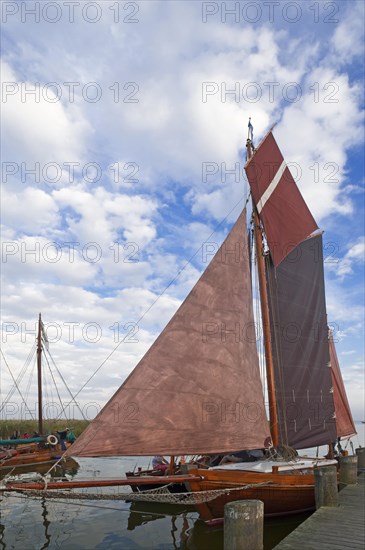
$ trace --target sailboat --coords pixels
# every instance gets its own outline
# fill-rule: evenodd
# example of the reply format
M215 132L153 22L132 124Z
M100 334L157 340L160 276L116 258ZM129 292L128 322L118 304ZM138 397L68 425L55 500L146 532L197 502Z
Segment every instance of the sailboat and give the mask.
M33 437L24 438L18 437L11 439L0 439L0 474L6 474L10 472L18 473L22 473L30 469L39 469L47 465L57 462L62 458L61 453L57 448L58 440L56 436L52 435L48 436L44 435L43 410L42 373L42 363L43 343L48 342L41 317L39 313L37 336L37 345L36 349L37 359L37 377L38 399L38 419L37 434ZM73 467L77 465L76 461L68 458L68 465Z
M246 208L242 212L220 248L194 287L151 347L122 385L67 453L83 457L170 455L170 475L140 478L140 484L185 483L187 491L195 496L201 517L208 522L222 517L224 504L233 500L256 498L263 500L265 515L281 515L314 509L314 468L336 464L336 460L299 457L296 450L331 444L339 437L348 437L356 433L334 350L333 339L328 338L323 269L322 236L282 156L271 129L255 150L251 132L247 140L247 162L245 167L253 202L253 226L263 328L269 410L268 423L258 356L250 262L251 252L247 237ZM241 451L265 450L265 457L259 460L207 467L185 464L176 476L176 458L194 455L226 455ZM117 484L137 484L138 480L127 479ZM78 487L73 481L66 487Z

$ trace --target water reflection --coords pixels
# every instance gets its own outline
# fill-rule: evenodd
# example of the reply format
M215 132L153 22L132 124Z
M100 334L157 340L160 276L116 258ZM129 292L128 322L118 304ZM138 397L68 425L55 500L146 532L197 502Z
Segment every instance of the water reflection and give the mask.
M46 499L42 497L41 502L42 512L44 531L45 538L45 542L41 548L40 550L44 550L49 547L49 546L51 542L51 537L49 532L49 528L51 523L48 518L48 513L46 503Z
M148 502L132 502L130 506L130 513L128 519L128 530L134 530L135 528L150 522L155 521L163 517L170 516L174 517L178 515L182 516L188 513L195 513L195 510L193 506L190 507L170 504L159 504Z
M143 526L151 522L160 522L165 518L171 537L171 544L167 547L176 550L204 550L208 548L211 550L221 550L223 547L223 531L222 527L208 527L198 518L193 506L183 507L176 505L163 505L152 503L142 503L132 502L130 508L130 513L128 517L128 530L132 531Z
M190 533L193 528L196 521L196 513L194 507L169 504L161 504L141 502L132 502L130 506L130 511L127 522L127 530L132 531L151 522L159 521L166 517L170 523L170 529L172 548L176 550L188 548L194 548L189 545Z
M5 527L0 522L0 549L5 549L5 545L3 541L3 535ZM1 497L0 499L0 504L1 502Z

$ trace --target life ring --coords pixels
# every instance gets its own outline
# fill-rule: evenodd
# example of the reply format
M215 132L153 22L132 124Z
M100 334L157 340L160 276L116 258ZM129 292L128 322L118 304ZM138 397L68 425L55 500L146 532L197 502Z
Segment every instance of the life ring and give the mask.
M54 435L52 434L47 437L47 442L52 445L57 445L58 441L57 437Z

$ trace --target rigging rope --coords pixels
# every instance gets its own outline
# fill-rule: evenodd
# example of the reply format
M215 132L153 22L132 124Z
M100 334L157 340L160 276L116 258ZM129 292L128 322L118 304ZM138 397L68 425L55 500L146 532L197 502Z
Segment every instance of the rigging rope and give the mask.
M4 354L2 350L1 349L1 354L3 357L5 364L6 365L11 376L14 384L26 408L29 412L31 416L31 417L34 421L34 417L32 413L32 412L27 405L26 401L24 399L16 380L15 379L7 362Z
M1 407L0 408L0 412L2 411L13 395L15 391L19 385L28 368L36 348L36 342L34 342L32 347L24 364L21 371L18 376L12 387L9 391ZM5 357L3 352L1 349L1 354L3 355L5 363L6 363Z
M63 406L60 394L58 390L57 384L52 371L46 354L44 352L44 356L46 360L48 368L52 378L53 383L57 393L58 398L61 408L61 413L65 411ZM65 416L66 420L69 420L66 414L65 412Z
M73 401L81 414L84 420L87 420L83 411L76 400L76 396L73 395L66 382L54 359L48 348L47 350L48 354L55 368L71 398L71 400L66 406L66 407L62 407L62 402L61 405L62 409L61 413L66 410L66 409ZM67 416L65 413L65 417L67 418ZM58 419L60 416L59 414Z
M28 402L28 399L31 385L33 378L34 373L36 365L36 358L34 354L34 357L32 369L29 377L28 382L25 393L25 395L24 397L26 402Z
M278 461L282 460L286 462L295 462L298 456L298 452L293 448L287 445L280 445L276 448L273 447L268 449L269 457L268 455L268 460ZM294 465L288 464L291 466L295 469Z

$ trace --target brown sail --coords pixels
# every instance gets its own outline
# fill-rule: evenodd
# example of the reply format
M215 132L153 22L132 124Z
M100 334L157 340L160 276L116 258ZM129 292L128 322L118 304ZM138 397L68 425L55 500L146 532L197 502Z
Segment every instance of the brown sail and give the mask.
M272 133L270 131L245 166L247 176L258 213L266 234L272 258L276 266L301 242L317 229L317 225L301 195L299 190L286 164Z
M354 424L344 385L340 369L336 351L332 335L329 337L329 349L331 369L333 387L334 407L335 405L337 436L339 437L351 437L357 433Z
M270 436L267 423L260 377L253 318L251 286L246 234L246 214L244 210L219 250L195 286L174 316L128 378L72 447L72 456L182 455L206 453L215 453L264 447Z
M276 268L269 260L266 271L268 291L275 377L276 397L278 409L279 435L281 443L300 449L325 444L336 439L336 425L334 417L334 403L331 389L332 385L327 335L327 322L324 287L322 235L317 235L304 241L294 250Z

